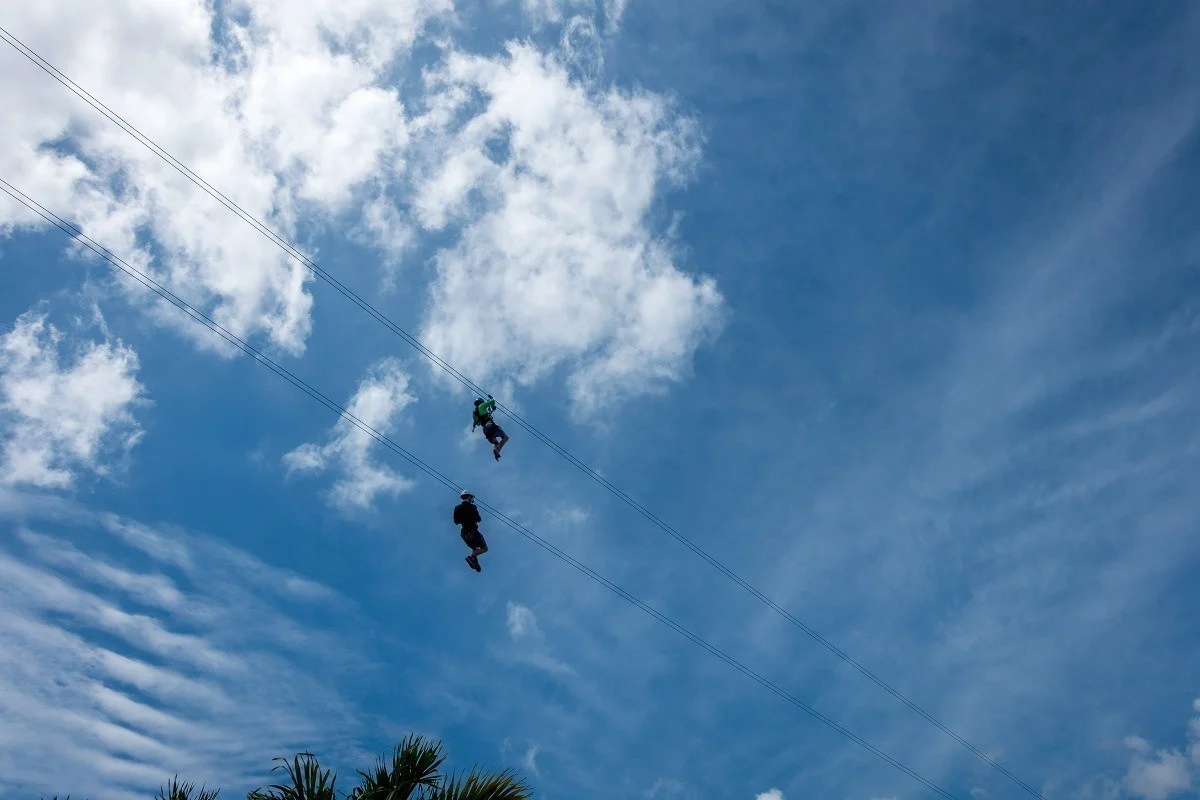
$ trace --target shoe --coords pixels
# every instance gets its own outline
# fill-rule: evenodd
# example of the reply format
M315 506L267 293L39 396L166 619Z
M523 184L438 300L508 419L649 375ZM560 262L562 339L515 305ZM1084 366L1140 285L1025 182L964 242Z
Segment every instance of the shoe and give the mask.
M494 452L494 457L496 461L499 461L501 457L499 452L495 451Z
M481 572L481 566L480 566L477 558L473 556L469 556L465 558L467 562L472 569L477 572Z

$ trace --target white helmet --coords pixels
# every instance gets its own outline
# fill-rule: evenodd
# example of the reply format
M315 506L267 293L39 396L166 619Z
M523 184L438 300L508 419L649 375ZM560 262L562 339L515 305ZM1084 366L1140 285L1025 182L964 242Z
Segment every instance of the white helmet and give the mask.
M466 500L469 499L473 499L474 495L464 488L460 493L460 499Z

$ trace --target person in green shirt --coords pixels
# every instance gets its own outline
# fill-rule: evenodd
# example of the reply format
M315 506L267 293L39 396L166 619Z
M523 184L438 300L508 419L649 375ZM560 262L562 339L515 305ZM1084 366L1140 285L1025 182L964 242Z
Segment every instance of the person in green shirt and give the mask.
M492 413L496 407L496 402L489 393L487 401L477 398L474 402L472 432L478 427L482 426L484 435L488 442L493 445L493 453L496 460L500 460L500 453L509 438L503 430L492 418Z

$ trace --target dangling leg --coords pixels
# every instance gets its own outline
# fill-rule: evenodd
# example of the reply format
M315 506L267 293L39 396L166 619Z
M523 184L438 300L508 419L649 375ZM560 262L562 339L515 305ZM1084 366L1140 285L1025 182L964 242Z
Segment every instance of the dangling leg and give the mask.
M473 569L478 572L481 572L481 566L478 559L480 555L481 555L489 551L485 543L483 546L475 547L469 559Z
M500 431L499 427L493 423L485 425L483 432L486 440L493 445L493 453L496 460L499 460L499 451L497 447L497 431Z
M462 537L467 545L472 548L472 553L465 559L470 567L477 572L481 572L481 567L477 558L488 551L487 543L480 532L476 531Z

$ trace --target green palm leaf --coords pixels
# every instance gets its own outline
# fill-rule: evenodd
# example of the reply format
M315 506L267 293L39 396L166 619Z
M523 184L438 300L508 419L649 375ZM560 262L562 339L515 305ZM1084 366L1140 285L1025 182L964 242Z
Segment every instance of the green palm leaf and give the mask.
M410 735L397 746L390 761L380 758L371 772L357 771L362 778L361 785L350 793L349 800L407 800L420 796L427 790L438 787L441 777L439 770L446 758L442 753L442 744L417 735Z
M161 788L154 800L215 800L220 790L208 790L203 785L197 795L195 784L188 782L181 783L176 775L165 787Z
M290 763L287 759L278 758L273 760L282 763L273 768L273 771L282 770L286 772L289 782L285 784L277 784L255 790L247 794L247 800L336 800L335 785L336 779L331 770L322 770L313 753L298 753Z
M474 769L470 774L451 779L430 795L430 800L529 800L533 794L532 789L522 781L516 771L482 772Z

